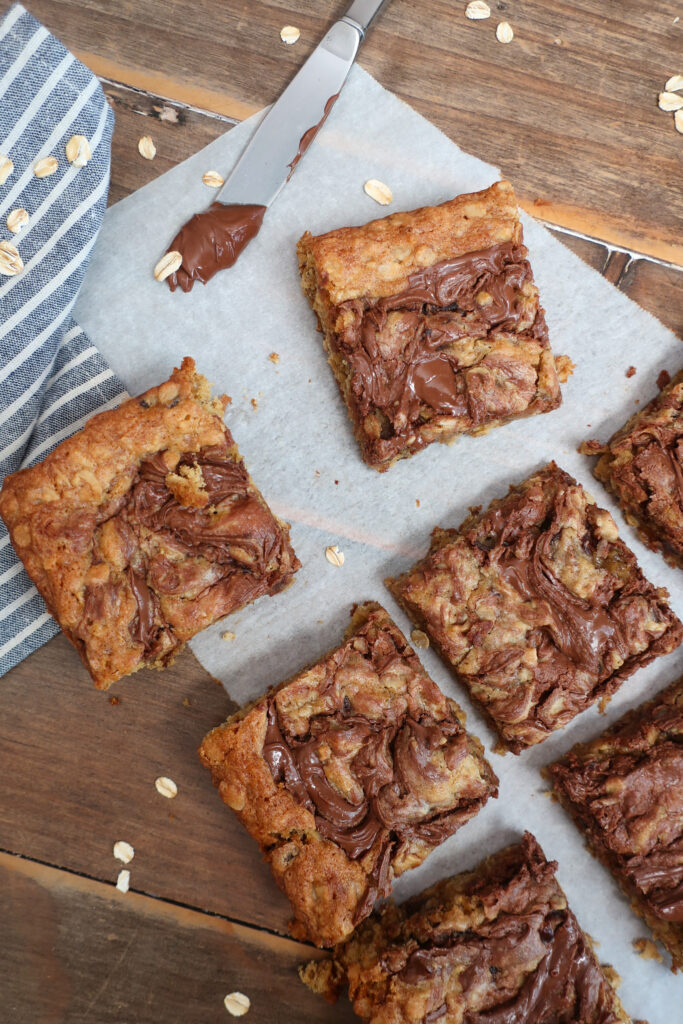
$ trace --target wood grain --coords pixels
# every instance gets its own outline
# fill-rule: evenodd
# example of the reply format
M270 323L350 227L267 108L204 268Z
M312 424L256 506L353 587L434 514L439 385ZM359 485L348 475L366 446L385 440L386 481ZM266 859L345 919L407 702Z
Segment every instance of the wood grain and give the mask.
M624 0L616 6L597 0L527 0L523 5L500 1L491 20L471 22L464 17L465 3L451 0L392 0L367 37L360 62L387 87L409 102L467 150L499 166L514 183L524 207L546 221L655 257L683 264L680 230L683 201L679 185L682 138L673 128L672 116L657 109L657 95L680 56L683 27L677 0ZM333 21L348 5L342 0L319 0L296 4L268 0L200 0L191 6L177 0L114 4L108 0L33 0L31 11L98 72L108 78L238 118L274 100ZM302 28L297 45L287 48L279 39L279 28L288 21ZM513 42L504 46L495 39L495 24L506 17L516 30Z
M636 259L629 262L619 282L619 286L624 292L668 326L683 340L683 271L670 267L655 264L648 260ZM672 374L680 367L669 367Z
M107 99L115 113L115 126L112 144L111 179L108 203L112 204L151 181L190 156L230 129L235 122L215 116L209 116L180 104L173 104L156 95L149 95L134 89L105 82L103 86ZM143 158L136 147L141 135L151 135L157 150L155 158L151 161ZM207 188L207 205L214 193Z
M238 990L250 998L249 1024L271 1024L275 1021L348 1022L355 1019L346 1000L333 1008L305 988L298 979L297 966L319 953L301 944L132 893L122 894L112 887L8 855L0 855L0 892L2 896L2 957L0 961L1 1020L9 1024L156 1024L179 1021L206 1024L230 1020L223 1006L224 995Z
M610 251L604 244L583 238L555 228L550 229L555 238L581 258L585 262L602 274L610 256Z
M112 883L121 866L112 856L113 843L122 838L136 849L130 888L286 934L291 913L288 902L275 884L255 844L220 799L195 752L205 733L223 720L236 707L188 650L165 672L145 670L126 679L106 693L95 690L73 647L61 634L5 675L0 686L0 775L4 789L0 805L0 848ZM169 775L178 785L178 796L171 801L160 796L154 786L156 777Z

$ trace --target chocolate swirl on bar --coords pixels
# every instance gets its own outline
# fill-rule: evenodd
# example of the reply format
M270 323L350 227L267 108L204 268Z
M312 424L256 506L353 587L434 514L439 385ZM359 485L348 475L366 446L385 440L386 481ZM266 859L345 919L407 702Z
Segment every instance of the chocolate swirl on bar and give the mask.
M609 592L593 596L590 601L575 594L558 578L554 570L553 553L568 519L565 512L566 496L557 494L549 508L539 501L520 501L518 508L492 509L477 531L476 545L486 548L488 561L495 566L498 574L526 602L542 602L548 613L548 624L544 627L550 634L555 647L568 660L596 676L600 675L601 657L606 649L616 649L623 660L628 657L630 647L623 635L623 626L609 611L609 598L613 597L620 581L615 576L604 588ZM598 543L587 534L583 542L589 550Z
M105 523L117 533L120 550L127 563L121 582L87 586L84 601L84 614L94 620L106 601L116 602L119 591L127 584L138 608L130 626L130 636L143 645L146 658L177 647L177 641L162 611L163 598L181 599L189 593L199 594L213 588L224 588L236 605L246 603L268 590L283 554L283 536L269 510L255 495L243 464L234 460L228 444L183 454L171 472L162 451L141 462L135 482L123 498L104 509L98 520L100 529ZM197 504L184 504L168 486L170 472L182 481L184 472L197 474Z
M605 850L615 870L632 884L650 913L665 922L683 924L683 698L677 702L651 707L628 728L620 731L617 723L615 740L604 741L596 756L579 756L572 752L549 769L555 782L571 801L572 809L594 845Z
M492 332L523 330L547 347L547 329L542 311L529 312L523 301L523 287L532 277L524 246L505 241L487 249L444 260L411 275L406 288L398 294L374 301L349 299L340 308L350 313L350 323L338 336L341 351L350 367L352 395L361 416L380 409L385 418L384 440L394 437L402 442L428 406L432 415L466 417L473 427L489 417L486 386L481 375L469 373L473 366L461 364L462 354L454 343L468 339L484 339ZM536 380L527 379L517 361L492 354L485 359L485 373L506 377L529 402L534 392Z
M680 386L659 398L657 416L662 422L646 422L621 439L614 439L609 446L617 467L612 485L626 506L640 507L644 518L643 529L666 551L683 558L683 409L681 405L681 390ZM663 421L663 416L670 410L671 420L667 423ZM625 460L623 454L630 451L632 458Z
M378 721L354 712L348 697L334 714L313 716L306 737L290 736L279 722L276 697L269 699L263 755L275 782L283 784L301 805L314 816L317 831L345 851L348 857L357 861L372 852L373 860L366 896L355 912L356 922L366 916L379 895L387 894L391 861L402 844L409 841L437 845L473 815L486 797L486 782L468 779L466 797L458 779L459 767L469 752L467 735L448 704L445 717L437 721L426 712L419 720L408 713L390 713ZM344 796L331 779L335 766L342 766L353 781L353 794Z
M459 989L464 997L473 990L488 994L482 1009L465 1011L462 1024L517 1024L521 1021L532 1021L536 1024L555 1024L559 1021L579 1021L594 1024L612 1024L620 1019L611 1010L606 983L571 911L565 909L506 915L469 931L449 935L442 945L419 947L411 953L398 976L399 980L412 986L428 980L436 1006L424 1018L425 1022L438 1019L445 1011L443 998L450 977L457 968ZM521 985L511 991L514 980L521 974L523 978ZM490 997L503 997L494 1003ZM529 971L528 964L538 964Z

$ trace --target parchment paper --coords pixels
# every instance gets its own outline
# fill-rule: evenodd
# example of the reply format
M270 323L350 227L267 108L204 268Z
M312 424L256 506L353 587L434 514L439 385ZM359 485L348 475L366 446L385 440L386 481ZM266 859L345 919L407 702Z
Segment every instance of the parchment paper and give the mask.
M569 354L577 365L558 411L508 425L480 438L464 438L452 447L436 445L380 475L363 464L298 278L294 244L305 229L319 232L446 199L487 186L499 177L498 170L463 152L436 129L356 67L325 126L238 264L188 295L170 292L152 278L152 269L180 224L215 198L200 178L208 168L228 173L258 121L253 118L109 210L74 314L133 394L164 379L185 354L193 354L201 371L234 399L226 417L255 480L274 510L292 523L292 540L303 566L290 590L274 598L266 598L196 637L191 646L202 663L240 703L290 675L340 641L353 602L379 599L409 635L410 625L382 583L385 576L402 571L426 550L433 525L458 525L472 504L485 504L552 458L583 483L613 515L651 581L669 588L678 615L683 614L681 576L642 545L590 471L591 461L575 452L581 439L607 436L655 393L655 380L662 367L674 372L681 361L681 345L674 335L589 268L529 217L524 218L525 240L547 315L554 352ZM559 867L559 877L581 924L600 944L598 952L623 978L621 995L628 1012L656 1024L670 1024L681 1011L681 985L662 964L644 961L631 948L632 939L649 934L605 870L585 851L578 831L548 795L538 770L578 741L592 736L680 674L683 659L678 652L637 673L614 698L605 716L590 710L555 737L519 757L491 754L495 737L431 649L418 654L442 689L467 708L469 729L481 737L500 780L500 798L395 887L400 899L440 877L467 868L530 828ZM393 189L394 204L385 211L364 194L362 186L372 176ZM337 543L346 557L341 569L324 560L325 546ZM237 635L232 643L220 638L227 629ZM624 374L631 363L638 371L630 380Z

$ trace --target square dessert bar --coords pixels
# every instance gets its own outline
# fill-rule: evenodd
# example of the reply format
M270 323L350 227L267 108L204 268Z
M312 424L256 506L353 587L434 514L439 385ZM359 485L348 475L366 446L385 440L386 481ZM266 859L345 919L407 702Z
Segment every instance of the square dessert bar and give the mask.
M683 568L683 369L669 383L652 402L636 414L605 444L595 441L586 442L580 449L584 454L601 456L594 469L594 474L617 499L629 524L637 528L639 536L652 550L660 550L671 565Z
M667 603L668 593L646 581L630 549L619 539L614 520L568 475L552 462L481 512L475 509L458 529L435 529L429 554L403 575L386 583L413 620L424 630L498 730L504 746L516 753L543 740L597 700L610 696L633 671L681 644L683 627Z
M365 462L381 471L435 441L450 441L462 433L480 433L509 420L555 409L562 401L544 316L522 238L522 230L512 186L504 180L479 193L463 195L441 205L393 215L359 227L338 229L314 238L307 232L297 244L302 286L318 318L331 365L347 407Z
M111 411L95 415L78 434L61 443L43 462L7 477L0 495L0 514L8 527L13 546L59 625L76 647L99 689L144 666L162 667L170 663L188 639L207 626L262 595L276 593L290 583L299 563L289 543L289 527L275 518L249 476L222 418L228 398L211 398L208 381L196 372L193 359L186 358L169 380Z
M578 745L547 770L558 797L587 838L590 849L610 869L628 897L634 910L644 919L672 956L672 970L683 968L683 678L650 701L625 715L594 741Z
M371 911L376 900L388 894L393 878L420 864L430 852L478 812L490 796L497 796L497 778L484 758L481 743L465 731L463 712L440 692L395 624L378 604L370 603L356 608L343 645L241 711L207 735L198 751L221 795L259 845L277 881L290 900L295 916L294 934L326 947L345 939Z
M364 923L346 944L335 950L332 959L310 963L300 971L303 982L332 1001L345 984L357 1015L372 1024L430 1024L442 1020L452 1024L611 1024L630 1021L607 976L596 959L590 940L581 930L555 877L556 862L548 862L534 837L526 832L522 842L494 854L473 871L442 880L401 906L390 905Z

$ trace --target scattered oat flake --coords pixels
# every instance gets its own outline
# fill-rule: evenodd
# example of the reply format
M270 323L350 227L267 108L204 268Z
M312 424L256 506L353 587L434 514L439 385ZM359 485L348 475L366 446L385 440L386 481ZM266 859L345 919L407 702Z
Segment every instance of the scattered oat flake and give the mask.
M150 136L147 135L140 138L138 142L138 151L142 157L148 160L153 160L157 152L155 144Z
M109 700L110 705L115 706L119 705L120 704L120 700L121 699L116 696L111 696L110 695Z
M338 545L332 545L325 548L325 556L329 563L337 567L341 567L344 563L345 559L343 552L339 549Z
M364 190L368 196L381 205L389 205L393 199L393 194L390 188L385 184L377 179L368 179L364 185Z
M14 276L21 272L23 268L23 262L16 247L10 242L4 239L0 241L0 275L7 276Z
M510 43L514 37L514 33L512 27L508 22L505 21L498 24L496 30L496 37L499 42L504 43Z
M215 170L208 170L203 174L202 179L204 184L212 188L221 188L224 184L224 178Z
M14 169L13 161L8 156L0 155L0 185L4 184L12 173Z
M683 75L677 74L668 79L664 88L666 92L675 92L683 89Z
M675 92L670 92L664 91L659 94L658 101L659 108L667 112L677 111L678 109L683 108L683 96Z
M633 377L636 373L636 367L632 365L627 368L625 375L628 379L629 378Z
M177 786L173 780L167 777L158 777L155 781L155 786L159 794L167 798L171 799L177 796L178 790Z
M279 364L280 360L280 358L277 352L271 352L268 358L274 364Z
M681 110L677 110L674 115L674 124L676 129L679 133L683 134L683 109Z
M256 398L251 398L250 402L255 412L258 410L258 399Z
M179 251L173 250L165 253L154 268L154 276L157 281L163 281L169 276L177 271L180 267L182 263L182 255Z
M424 650L430 646L429 638L425 632L416 628L411 634L411 638L416 647Z
M166 105L158 109L159 116L159 120L172 123L178 123L178 111L170 106Z
M25 226L29 223L29 213L23 208L16 208L9 213L6 220L6 225L11 232L16 234Z
M251 1003L249 998L241 992L233 992L225 996L224 1003L226 1009L232 1016L243 1016L249 1011Z
M132 845L125 841L118 840L113 847L113 854L115 858L126 864L130 863L134 857L134 849Z
M35 176L41 179L53 175L57 170L59 165L56 157L51 155L37 161L34 165L33 170Z
M471 20L481 20L488 19L491 15L491 10L488 4L482 0L472 0L467 5L465 12L466 17Z
M415 499L416 507L420 508L420 501L419 499Z
M221 634L222 640L229 642L233 641L237 635L231 631L226 631Z
M286 25L281 29L280 34L281 40L288 45L294 45L300 37L300 31L296 26Z
M130 881L130 871L127 869L122 869L119 873L117 878L116 887L117 890L123 893L128 893Z
M77 168L83 168L92 157L90 146L86 137L80 134L71 137L66 144L65 150L67 161Z
M633 940L632 944L637 953L645 960L654 960L661 963L663 962L663 958L654 942L647 938L640 938Z

